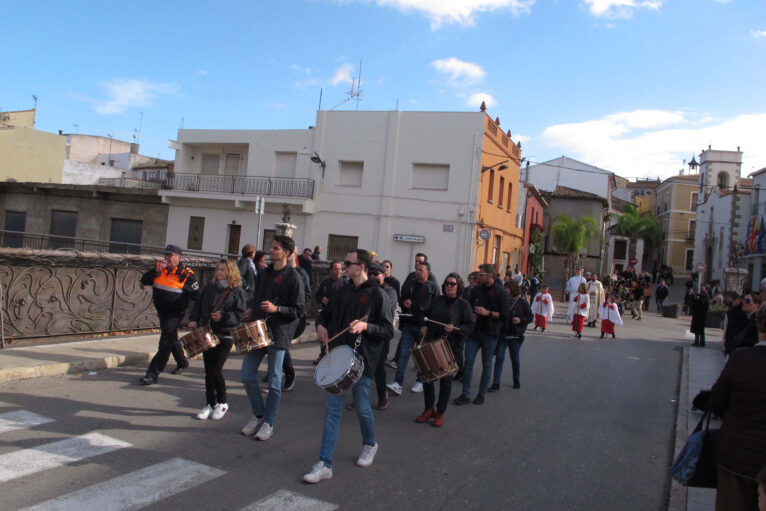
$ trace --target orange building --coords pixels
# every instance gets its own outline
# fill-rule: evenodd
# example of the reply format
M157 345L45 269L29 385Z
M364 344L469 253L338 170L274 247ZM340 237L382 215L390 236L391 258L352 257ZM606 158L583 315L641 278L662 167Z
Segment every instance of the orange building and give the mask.
M510 130L505 134L500 128L500 119L493 120L485 113L485 119L482 146L480 182L476 213L476 232L473 257L475 268L484 263L494 264L500 275L504 274L507 264L513 269L522 262L523 229L519 226L518 202L520 179L521 145L512 142ZM482 230L487 239L482 239Z

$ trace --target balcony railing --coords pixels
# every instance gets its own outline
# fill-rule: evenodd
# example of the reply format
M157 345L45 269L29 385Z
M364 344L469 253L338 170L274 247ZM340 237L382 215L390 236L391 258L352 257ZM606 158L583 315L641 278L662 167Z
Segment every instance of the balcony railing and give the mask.
M290 197L313 199L314 191L314 183L313 179L229 176L194 174L176 174L169 176L163 171L150 171L145 173L143 179L117 178L112 183L118 186L171 190L201 192L211 192L235 194Z

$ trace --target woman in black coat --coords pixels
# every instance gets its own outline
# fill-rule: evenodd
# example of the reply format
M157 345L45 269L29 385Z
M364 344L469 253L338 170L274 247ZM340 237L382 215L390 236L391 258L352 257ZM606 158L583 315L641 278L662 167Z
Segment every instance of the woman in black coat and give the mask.
M228 410L225 382L222 371L224 365L232 348L233 342L230 331L241 323L241 318L246 309L247 297L242 285L241 275L236 264L222 258L218 263L215 273L215 282L207 285L202 291L201 297L195 302L190 315L189 328L208 325L221 343L203 353L207 405L195 416L201 420L211 418L216 421L222 419Z
M528 324L535 319L528 303L523 299L520 286L512 280L504 284L505 288L509 294L509 305L502 334L498 340L495 355L493 383L487 391L494 392L499 390L502 379L505 351L508 349L512 365L513 379L513 388L520 389L520 350Z
M690 330L695 336L694 346L705 347L705 324L708 307L708 302L707 297L701 294L697 294L691 302L692 321Z

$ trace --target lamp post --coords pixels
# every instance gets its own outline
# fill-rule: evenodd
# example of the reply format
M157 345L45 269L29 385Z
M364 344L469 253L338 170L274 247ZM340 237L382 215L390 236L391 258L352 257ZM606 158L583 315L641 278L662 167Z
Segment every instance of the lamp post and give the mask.
M111 134L109 133L107 133L107 137L108 136L110 140L109 149L109 154L108 163L107 161L108 166L111 166L111 160L112 142L113 138Z
M497 170L500 171L507 169L509 167L508 166L504 164L506 163L510 160L504 160L506 161L499 162L493 165L489 166L482 166L481 172L483 173L484 172L492 169L495 167L499 166Z

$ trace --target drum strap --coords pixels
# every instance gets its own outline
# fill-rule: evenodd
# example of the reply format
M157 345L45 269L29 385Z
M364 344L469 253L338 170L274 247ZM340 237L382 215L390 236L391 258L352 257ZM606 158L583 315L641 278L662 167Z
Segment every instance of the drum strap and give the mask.
M228 297L231 291L231 288L227 288L227 289L223 291L223 292L215 304L211 312L211 314L217 312L218 310Z

